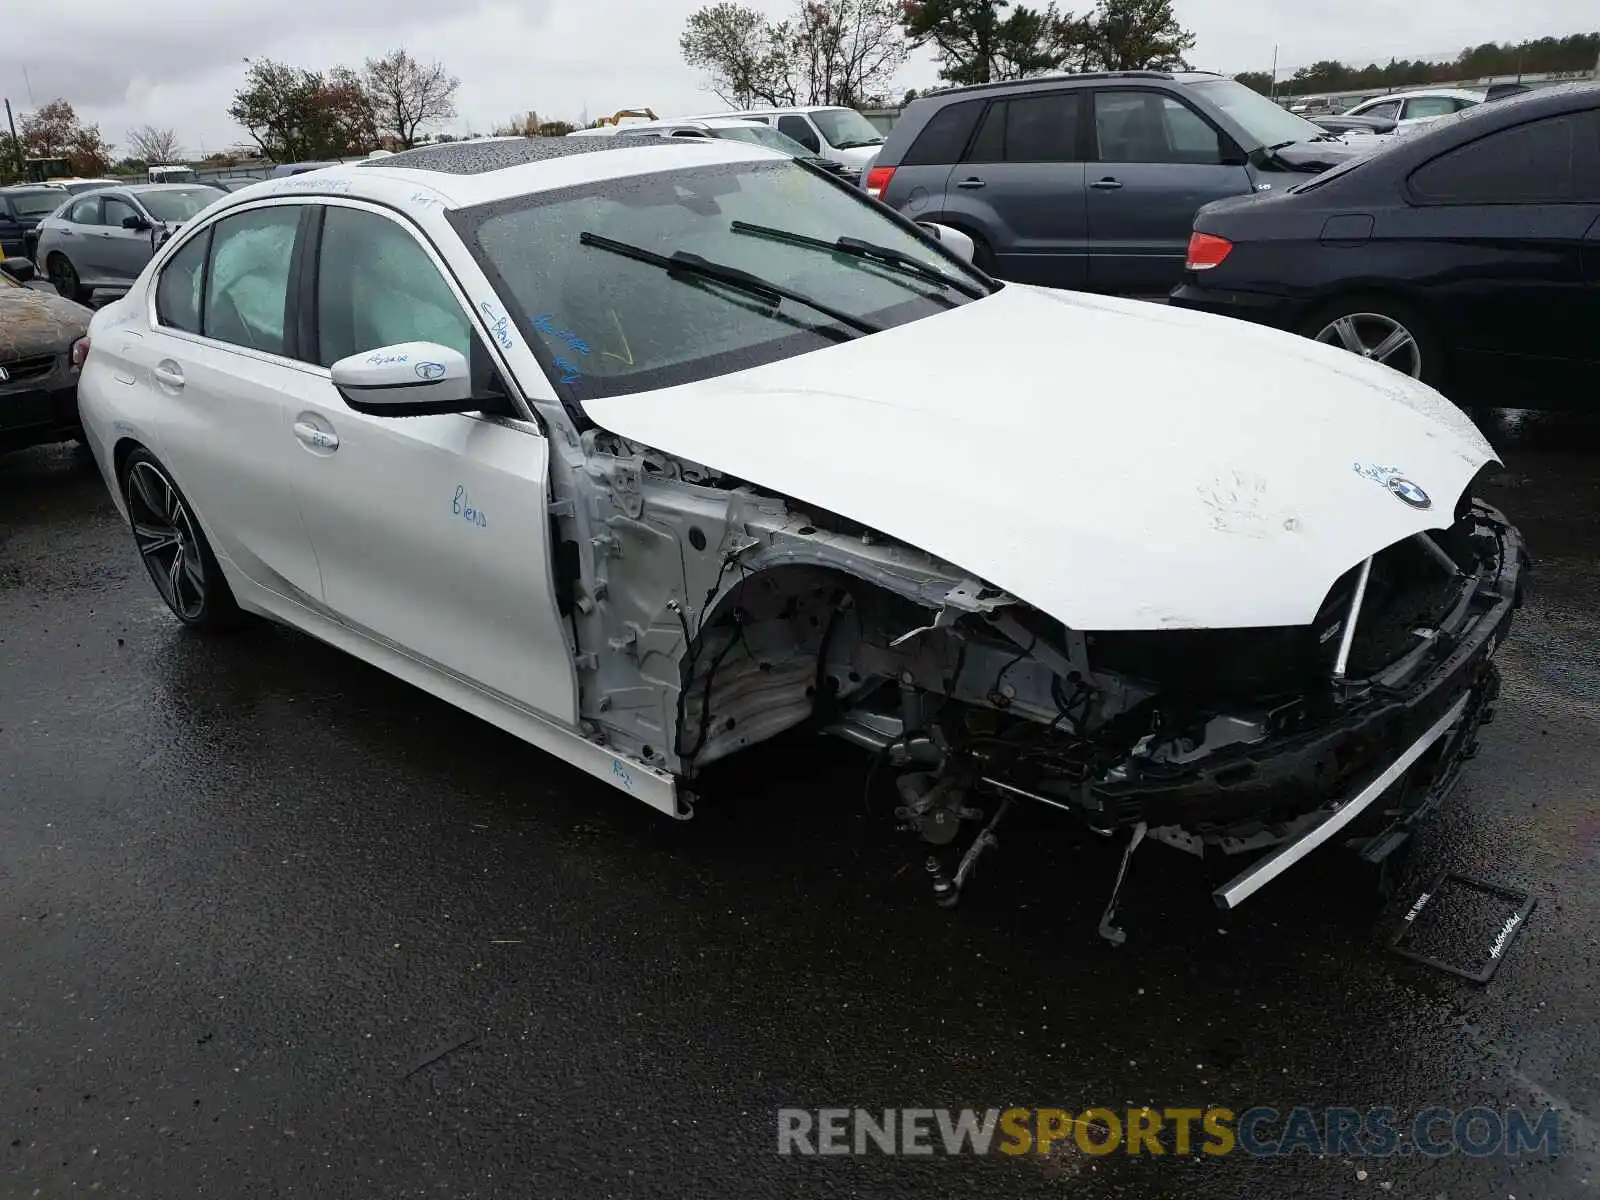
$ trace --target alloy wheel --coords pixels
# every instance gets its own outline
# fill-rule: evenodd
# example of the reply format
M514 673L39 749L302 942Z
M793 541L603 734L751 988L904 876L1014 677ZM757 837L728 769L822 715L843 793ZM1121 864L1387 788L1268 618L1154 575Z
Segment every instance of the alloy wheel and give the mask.
M164 601L184 620L195 621L203 613L207 600L206 574L201 555L201 542L176 487L151 463L140 461L128 471L127 497L137 548Z
M75 270L65 257L56 255L49 260L47 274L50 281L60 295L69 299L75 299L78 287L78 280Z
M1327 324L1315 337L1316 341L1337 346L1418 379L1422 378L1423 364L1420 348L1414 334L1396 319L1380 313L1359 312L1347 314Z

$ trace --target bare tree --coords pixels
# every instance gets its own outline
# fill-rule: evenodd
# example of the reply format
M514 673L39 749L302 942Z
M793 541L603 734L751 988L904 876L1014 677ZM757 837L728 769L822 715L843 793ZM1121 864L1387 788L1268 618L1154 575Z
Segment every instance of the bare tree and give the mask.
M172 162L181 156L181 148L172 129L158 129L150 124L128 131L127 140L131 156L150 164L156 164Z
M459 86L459 78L449 75L441 63L422 64L402 49L397 49L382 57L367 60L364 67L363 84L380 130L393 136L404 149L414 147L420 127L455 117L454 96Z
M901 26L904 8L900 0L811 0L800 8L796 47L808 103L853 106L884 90L908 56L910 47Z
M708 72L710 88L724 103L741 109L756 103L790 105L797 102L795 71L797 64L792 27L788 22L772 25L759 10L728 0L721 0L691 13L679 41L680 52L688 65Z

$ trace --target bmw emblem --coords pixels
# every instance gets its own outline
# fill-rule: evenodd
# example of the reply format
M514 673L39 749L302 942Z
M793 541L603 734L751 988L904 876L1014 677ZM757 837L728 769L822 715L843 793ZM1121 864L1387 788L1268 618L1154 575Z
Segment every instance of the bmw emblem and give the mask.
M434 362L426 361L417 363L414 369L418 378L425 381L432 381L443 377L446 373L445 365Z
M1431 507L1431 499L1426 491L1418 485L1401 476L1391 476L1386 482L1389 490L1404 503L1416 509L1427 509Z

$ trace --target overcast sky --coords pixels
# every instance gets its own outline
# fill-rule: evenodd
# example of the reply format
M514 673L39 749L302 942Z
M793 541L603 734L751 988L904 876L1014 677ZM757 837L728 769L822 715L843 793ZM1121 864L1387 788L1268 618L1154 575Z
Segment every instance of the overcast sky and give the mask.
M481 131L531 108L545 119L592 116L646 104L665 117L721 107L678 56L677 37L698 0L532 0L513 5L467 0L134 0L77 0L29 23L29 34L0 41L0 86L19 114L63 96L124 155L128 129L147 124L175 130L188 155L211 152L246 140L225 111L245 72L244 56L266 57L314 68L361 61L401 45L422 60L438 59L462 80L453 132ZM1276 41L1283 72L1322 58L1374 60L1452 55L1466 45L1590 31L1600 25L1594 0L1522 0L1514 6L1446 0L1349 0L1313 5L1301 0L1176 0L1177 16L1199 36L1192 60L1199 67L1229 72L1270 67ZM936 81L931 57L920 55L902 71L898 87L924 87ZM789 0L747 0L777 15L794 7Z

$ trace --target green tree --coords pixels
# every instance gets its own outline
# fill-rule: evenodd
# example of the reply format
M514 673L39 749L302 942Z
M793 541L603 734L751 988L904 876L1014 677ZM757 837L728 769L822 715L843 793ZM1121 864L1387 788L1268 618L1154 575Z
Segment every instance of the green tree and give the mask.
M793 30L789 23L771 24L760 11L729 0L724 0L691 13L678 44L685 63L710 75L710 88L723 102L739 109L758 103L785 105L796 103Z
M247 131L267 158L279 162L346 157L367 153L377 142L376 118L359 76L347 67L336 67L325 75L266 59L249 61L244 85L237 91L228 111L230 116Z
M1172 0L1101 0L1094 24L1094 40L1100 67L1107 70L1164 70L1181 69L1187 66L1185 56L1195 46L1196 36L1182 27L1172 12Z
M1067 50L1066 30L1078 24L1070 15L1063 17L1052 3L1042 10L1013 5L1007 0L907 0L903 18L907 36L918 46L933 45L941 60L940 77L958 85L1024 77L1057 68Z

